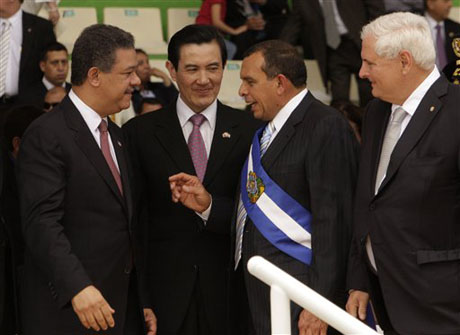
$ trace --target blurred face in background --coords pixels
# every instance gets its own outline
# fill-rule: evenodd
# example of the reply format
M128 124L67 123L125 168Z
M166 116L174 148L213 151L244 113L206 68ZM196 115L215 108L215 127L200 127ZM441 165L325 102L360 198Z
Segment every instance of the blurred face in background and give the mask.
M442 21L448 18L451 9L453 4L451 0L427 0L426 3L427 8L426 8L431 17L432 17L437 21Z
M68 73L69 68L68 59L68 54L64 49L59 51L51 51L47 52L45 60L40 62L40 68L44 74L47 80L51 82L55 86L61 86L66 80Z
M137 62L136 73L140 79L143 85L149 82L150 80L151 72L151 68L149 64L149 60L147 55L141 52L137 52L136 54Z

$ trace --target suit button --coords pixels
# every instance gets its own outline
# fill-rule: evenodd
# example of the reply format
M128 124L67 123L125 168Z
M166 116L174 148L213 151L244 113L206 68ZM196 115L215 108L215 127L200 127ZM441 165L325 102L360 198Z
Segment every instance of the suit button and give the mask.
M374 211L376 207L375 204L371 204L369 207L370 212L371 211Z
M193 265L194 270L198 270L198 265L194 264L196 265Z
M125 268L124 271L125 274L130 274L131 273L131 269L129 268Z

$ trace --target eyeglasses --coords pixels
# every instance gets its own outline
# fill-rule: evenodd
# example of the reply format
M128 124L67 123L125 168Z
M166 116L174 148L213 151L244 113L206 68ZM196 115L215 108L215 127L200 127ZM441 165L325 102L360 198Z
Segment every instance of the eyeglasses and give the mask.
M44 105L43 106L45 110L48 110L53 108L59 104L59 102L53 103L44 102Z

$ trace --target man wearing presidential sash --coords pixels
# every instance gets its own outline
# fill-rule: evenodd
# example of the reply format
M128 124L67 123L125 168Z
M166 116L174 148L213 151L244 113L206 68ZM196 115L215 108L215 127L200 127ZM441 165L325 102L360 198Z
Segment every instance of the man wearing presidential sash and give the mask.
M247 272L247 262L254 255L262 256L330 300L343 307L346 299L345 283L346 265L351 237L352 202L357 168L357 143L347 122L339 113L315 99L306 86L306 70L304 62L292 46L280 41L267 41L258 44L248 50L242 64L241 75L242 82L239 93L250 107L254 117L268 123L255 134L250 152L241 176L238 212L236 216L234 266L238 273L242 267L250 312L249 334L264 335L271 333L270 324L270 288ZM324 335L332 332L325 323L293 303L291 309L292 334Z

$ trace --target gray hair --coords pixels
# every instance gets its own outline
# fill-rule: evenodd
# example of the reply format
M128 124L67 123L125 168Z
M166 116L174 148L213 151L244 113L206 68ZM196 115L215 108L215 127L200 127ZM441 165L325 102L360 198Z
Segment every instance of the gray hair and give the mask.
M361 38L372 37L376 38L375 51L379 57L390 59L394 59L401 51L406 50L411 54L416 64L425 70L431 70L435 63L436 54L429 25L424 17L407 12L398 12L385 15L378 18L363 27L361 34Z

